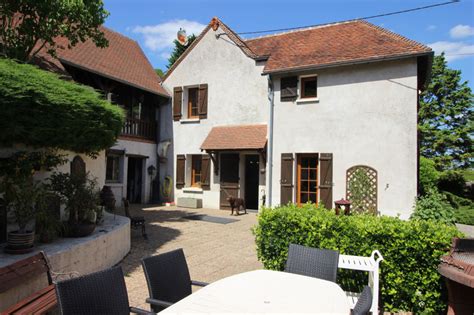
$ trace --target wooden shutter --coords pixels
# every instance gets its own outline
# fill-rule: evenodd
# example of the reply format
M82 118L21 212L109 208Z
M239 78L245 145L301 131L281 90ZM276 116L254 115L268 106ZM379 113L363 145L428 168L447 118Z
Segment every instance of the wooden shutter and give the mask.
M186 161L185 155L177 155L176 168L176 188L180 189L184 187L185 185L185 159Z
M202 155L201 175L201 188L204 190L210 190L210 179L211 173L210 171L211 167L211 163L209 155Z
M285 101L292 101L296 99L297 97L297 91L298 77L294 76L290 77L285 77L281 78L280 99L282 102Z
M320 202L328 209L332 209L332 203L333 195L332 197L333 175L333 167L332 165L333 161L333 157L332 153L320 153L320 181L319 190Z
M199 100L198 104L199 116L200 119L204 119L207 118L208 98L208 85L206 84L201 84L199 87Z
M174 121L178 121L181 119L182 115L182 98L183 88L181 87L176 87L174 88L173 101L173 119Z
M280 202L281 205L285 205L293 201L293 170L294 166L293 163L294 159L292 153L281 153L281 175L280 184L281 188L280 197L281 201Z

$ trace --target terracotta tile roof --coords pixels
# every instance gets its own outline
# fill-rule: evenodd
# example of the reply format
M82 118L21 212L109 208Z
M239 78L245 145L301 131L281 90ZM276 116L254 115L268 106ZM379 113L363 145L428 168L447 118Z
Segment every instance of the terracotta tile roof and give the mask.
M246 40L248 46L256 55L270 55L264 69L264 73L281 72L283 71L328 66L347 63L353 63L388 58L395 58L408 55L427 54L431 53L431 48L419 43L362 20L351 21L325 25L252 39Z
M267 140L267 125L262 124L260 125L247 125L225 126L213 127L204 141L201 146L201 150L245 150L252 149L256 150L265 148Z
M61 63L83 69L135 87L149 92L167 97L169 96L165 89L160 84L161 80L144 54L137 42L127 37L105 27L101 28L109 42L108 48L99 48L90 40L78 44L74 47L70 49L67 48L67 41L64 37L56 40L57 44L62 47L57 50L58 61L46 56L44 53L40 56L46 60L41 63L47 63L51 66L55 66L59 71L65 71Z

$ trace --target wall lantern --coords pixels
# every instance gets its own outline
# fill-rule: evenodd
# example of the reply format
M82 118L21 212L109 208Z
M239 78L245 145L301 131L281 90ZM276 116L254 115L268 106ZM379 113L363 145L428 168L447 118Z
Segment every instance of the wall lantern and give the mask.
M335 201L335 209L336 215L339 215L340 213L341 207L344 207L344 215L349 215L350 211L351 202L342 198L341 200Z
M147 168L148 174L149 175L152 177L155 175L156 171L156 167L153 165L151 165Z
M177 33L177 39L180 44L184 46L186 46L188 44L188 40L186 32L184 29L180 28L178 32Z

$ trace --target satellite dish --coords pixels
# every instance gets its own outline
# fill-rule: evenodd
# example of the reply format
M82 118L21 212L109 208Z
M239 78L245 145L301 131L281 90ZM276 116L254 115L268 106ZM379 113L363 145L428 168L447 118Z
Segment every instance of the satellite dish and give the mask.
M177 39L180 44L184 46L186 46L188 43L187 34L186 36L186 31L184 29L180 28L180 29L177 33Z

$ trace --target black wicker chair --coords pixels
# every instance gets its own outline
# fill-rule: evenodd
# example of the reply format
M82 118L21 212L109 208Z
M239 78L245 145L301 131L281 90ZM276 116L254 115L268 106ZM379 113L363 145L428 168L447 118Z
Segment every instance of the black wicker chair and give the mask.
M287 272L313 277L336 282L338 263L339 255L338 251L323 249L318 249L294 244L290 244L288 254L285 270Z
M371 289L369 286L365 286L356 304L351 312L352 315L365 315L369 313L370 309L372 306L372 302L373 298Z
M132 313L141 314L155 314L151 312L129 306L129 302L125 283L121 267L115 267L110 269L71 279L56 283L56 291L60 313L64 315L99 314L128 314Z
M142 259L142 263L148 286L150 298L146 298L146 302L151 304L152 308L156 313L184 298L192 293L192 285L196 285L202 287L207 285L207 283L191 280L187 264L185 258L184 253L182 249L178 249L169 252L149 257Z

